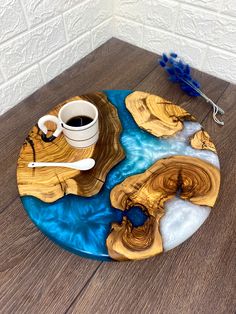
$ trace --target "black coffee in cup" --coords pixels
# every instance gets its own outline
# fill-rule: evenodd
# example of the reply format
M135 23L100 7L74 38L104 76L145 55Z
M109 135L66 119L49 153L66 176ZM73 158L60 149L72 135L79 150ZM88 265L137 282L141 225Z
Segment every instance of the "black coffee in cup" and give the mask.
M66 123L68 126L75 127L79 127L87 125L93 121L94 120L90 117L81 115L80 116L76 116L69 119Z

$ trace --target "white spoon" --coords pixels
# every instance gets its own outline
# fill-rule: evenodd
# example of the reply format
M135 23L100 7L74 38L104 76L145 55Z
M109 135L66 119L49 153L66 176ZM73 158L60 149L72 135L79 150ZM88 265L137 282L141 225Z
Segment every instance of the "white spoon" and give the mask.
M95 160L91 158L86 158L88 159L84 159L74 162L67 162L69 163L63 162L32 162L28 164L28 167L32 168L39 167L65 167L74 169L79 170L88 170L94 167L95 164Z

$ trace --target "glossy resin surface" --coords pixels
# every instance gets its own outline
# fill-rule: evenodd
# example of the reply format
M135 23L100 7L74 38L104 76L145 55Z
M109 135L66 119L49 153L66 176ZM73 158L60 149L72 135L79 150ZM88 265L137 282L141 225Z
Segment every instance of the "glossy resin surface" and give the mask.
M90 197L86 197L75 195L66 195L52 203L47 203L33 196L22 196L23 205L31 219L40 230L52 240L64 248L81 256L105 260L112 260L111 254L109 254L106 241L111 231L112 223L121 224L125 216L135 229L144 225L148 218L148 213L139 206L135 206L125 211L112 207L110 199L110 193L113 188L124 181L128 177L143 173L157 161L170 156L183 155L198 158L219 168L219 161L216 153L208 149L196 149L190 144L190 140L196 133L201 131L201 125L194 121L183 121L184 129L167 138L159 138L140 128L135 121L125 105L125 99L133 91L104 91L109 101L117 108L120 121L123 129L119 139L126 157L110 170L103 186L98 194ZM165 213L160 220L160 232L164 251L172 249L190 237L201 225L209 215L211 207L195 204L185 199L181 199L176 195L165 203Z

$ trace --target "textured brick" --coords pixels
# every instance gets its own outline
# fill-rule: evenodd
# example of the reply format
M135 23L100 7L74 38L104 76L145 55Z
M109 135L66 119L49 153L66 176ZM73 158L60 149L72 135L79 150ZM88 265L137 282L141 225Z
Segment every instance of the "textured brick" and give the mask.
M194 4L196 6L202 7L208 9L216 11L218 10L222 1L223 0L183 0L181 1L190 4ZM229 0L225 0L227 1ZM235 0L231 0L233 1ZM194 8L193 9L194 11Z
M167 33L165 31L154 29L148 27L144 27L143 47L148 50L156 52L156 53L161 54L164 52L169 52L173 51L179 54L184 60L192 65L197 68L200 68L204 56L206 52L206 45L193 41L189 39L182 38L173 34Z
M92 37L93 49L97 48L108 40L113 36L113 21L111 17L109 20L107 20L92 30Z
M68 35L69 39L72 40L86 32L104 21L109 18L112 14L112 2L108 0L92 0L86 2L79 5L65 13L64 17Z
M86 55L91 51L91 37L89 32L81 37L72 42L73 43L68 44L57 52L51 55L47 58L43 60L40 64L45 81L47 82L55 77L71 66Z
M0 70L0 83L1 85L4 81L3 75L2 74Z
M92 15L92 7L91 2L85 2L87 3L77 6L77 7L70 10L64 14L65 25L66 27L68 36L70 40L72 40L76 38L92 28L92 19L87 17Z
M177 2L169 1L162 0L162 1L151 0L147 0L145 3L145 12L146 10L145 19L145 24L154 27L162 28L168 30L173 30L175 26L177 16L178 12L178 4Z
M144 28L143 43L143 47L148 50L160 54L165 51L166 52L170 51L172 49L171 44L172 40L174 39L174 35L170 34L158 29L150 28L146 26Z
M84 0L31 0L21 0L24 6L29 22L31 26L34 25L41 23L47 20L60 14L69 9L73 6L77 4L86 1Z
M236 80L235 70L231 70L228 65L231 61L233 66L235 66L234 62L236 55L236 19L232 17L236 16L236 0L182 0L178 1L166 0L115 0L115 13L116 21L114 25L114 35L121 39L139 45L142 43L143 47L149 50L160 54L164 51L176 51L185 60L198 69L212 73L217 76L232 81ZM141 38L140 24L136 24L139 26L137 34L135 30L134 21L140 22L144 25L143 36L143 41ZM219 63L213 73L210 64L217 64L217 59ZM208 49L215 52L211 61ZM216 12L220 10L225 15L221 15ZM207 53L207 63L203 61ZM220 62L226 66L221 67ZM214 46L221 49L213 49Z
M195 67L232 82L236 82L235 64L236 52L236 0L96 0L2 0L0 4L0 99L0 114L27 96L42 85L41 71L46 82L50 80L72 65L84 56L113 36L158 53L176 51L185 60ZM35 63L40 63L41 73L38 68ZM27 30L27 23L31 28ZM3 74L6 79L4 83ZM67 42L66 37L71 42Z
M115 18L114 30L114 34L117 38L125 41L138 46L142 46L143 29L143 25L134 22L119 18Z
M236 1L234 0L226 0L228 1L224 1L222 7L222 12L225 14L231 15L236 17Z
M92 0L92 15L89 17L87 17L92 19L92 27L94 27L98 25L106 20L111 17L112 17L113 11L113 0Z
M25 20L22 9L18 0L4 0L0 2L0 42L4 41L18 34L27 29L26 21Z
M213 75L221 78L230 82L236 83L236 55L231 53L225 52L216 48L210 48L207 53L203 66L204 70L209 73Z
M43 81L41 76L40 71L38 66L34 66L12 79L0 86L0 115L2 114L14 106L19 102L25 98L43 85Z
M123 17L128 18L137 22L145 22L145 13L144 15L145 9L145 2L142 0L114 0L114 9L115 15Z
M193 41L190 39L183 38L179 37L174 37L172 43L172 49L170 50L174 51L183 58L184 61L190 64L194 67L198 69L201 69L201 67L204 57L206 53L207 45Z
M221 47L224 49L236 52L236 19L223 17L216 14L196 9L194 10L188 7L183 7L179 15L177 26L177 32L184 35L200 41L204 41L205 43L215 45L213 46Z
M59 17L27 33L18 38L8 42L0 47L0 55L2 56L0 60L0 64L7 78L9 78L17 74L24 69L48 55L65 44L66 41L65 38L62 18Z

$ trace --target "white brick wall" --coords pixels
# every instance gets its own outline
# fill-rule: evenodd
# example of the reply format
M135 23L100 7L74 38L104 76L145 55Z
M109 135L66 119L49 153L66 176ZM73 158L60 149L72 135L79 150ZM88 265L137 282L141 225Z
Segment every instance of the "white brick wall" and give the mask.
M2 114L69 67L89 53L94 49L112 37L113 29L113 4L111 0L0 0L0 115Z
M236 0L0 0L0 115L9 109L79 60L113 36L152 51L159 53L172 50L178 53L195 67L229 81L236 83Z
M90 32L85 33L87 34L82 35L79 39L75 39L75 40L65 47L52 54L40 62L41 67L45 82L49 81L60 73L74 64L77 60L82 58L91 51L91 36Z
M68 10L77 4L84 2L84 0L31 0L21 0L23 7L24 10L27 16L27 20L30 26L33 26L46 21L49 19L59 15Z
M8 41L4 44L0 46L0 66L6 77L8 79L15 76L30 66L34 64L45 57L66 44L65 32L62 19L60 16L38 27L31 31L25 33L13 39Z
M0 101L2 113L8 110L12 107L12 104L16 104L35 91L39 87L43 85L43 81L41 75L40 70L38 65L34 65L11 80L1 85L0 86Z
M174 51L180 54L184 59L192 64L192 66L226 80L236 83L236 0L134 0L115 0L114 21L114 37L133 43L148 50L158 53Z
M0 42L2 42L22 32L23 31L27 30L27 24L25 19L24 14L19 1L17 0L1 0L0 5Z

